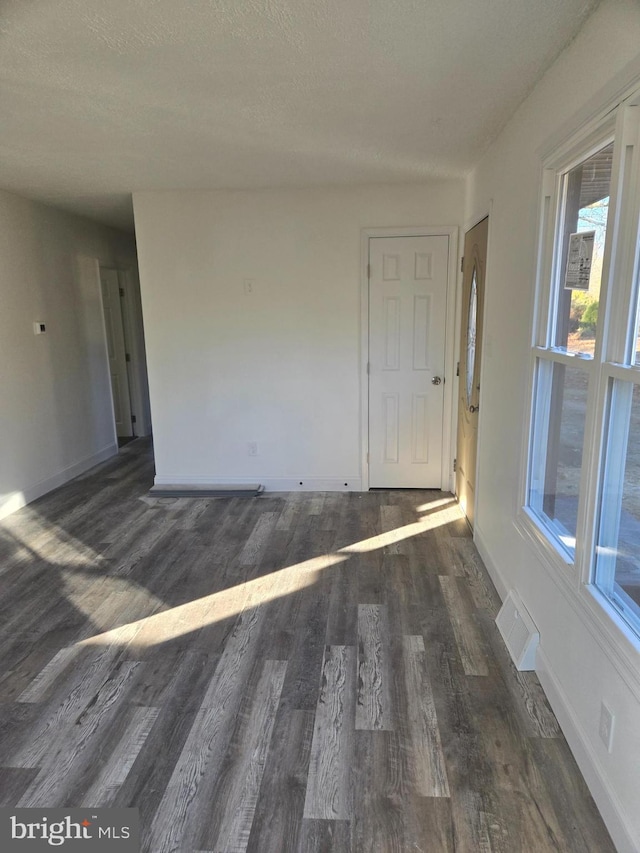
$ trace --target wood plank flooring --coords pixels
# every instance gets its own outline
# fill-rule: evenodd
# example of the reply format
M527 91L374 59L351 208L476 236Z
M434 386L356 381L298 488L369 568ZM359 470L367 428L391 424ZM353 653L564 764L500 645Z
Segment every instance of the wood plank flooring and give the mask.
M20 807L123 806L140 808L144 850L214 853L449 853L542 853L549 851L606 853L614 849L534 674L515 672L493 622L500 604L456 504L445 493L425 491L265 495L252 499L148 498L154 468L149 443L139 440L123 448L119 456L0 522L0 804Z

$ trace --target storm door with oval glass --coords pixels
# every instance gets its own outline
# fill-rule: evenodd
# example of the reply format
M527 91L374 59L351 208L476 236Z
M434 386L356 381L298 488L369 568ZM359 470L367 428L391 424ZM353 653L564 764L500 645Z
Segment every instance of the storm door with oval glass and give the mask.
M456 465L456 494L469 522L473 527L475 514L477 439L480 398L480 361L482 337L482 320L487 246L488 218L485 218L465 235L459 366L458 419Z

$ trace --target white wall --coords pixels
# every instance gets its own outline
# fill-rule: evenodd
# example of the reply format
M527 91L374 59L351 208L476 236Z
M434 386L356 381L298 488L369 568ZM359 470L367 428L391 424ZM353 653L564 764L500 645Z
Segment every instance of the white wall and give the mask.
M134 201L156 456L156 483L173 483L257 481L271 488L321 488L360 487L360 239L362 227L454 225L462 220L464 193L463 181L439 181L423 186L374 186L342 189L136 193ZM258 456L248 457L247 442L258 442ZM245 293L245 280L253 281L252 293Z
M107 265L136 268L135 243L129 236L0 190L0 371L2 376L0 396L0 518L115 452L109 376L106 372L101 301L96 277L97 261ZM44 321L47 333L36 337L33 332L33 321Z
M466 215L469 221L487 212L492 200L486 307L479 463L479 504L477 509L476 540L500 589L517 588L541 631L540 676L620 850L640 850L640 662L637 657L625 664L610 637L604 636L580 602L577 592L557 583L543 565L534 546L520 535L516 527L520 465L529 383L529 351L541 170L541 154L598 108L602 109L613 92L639 74L640 4L623 0L604 2L579 35L540 82L478 166L469 181ZM617 716L613 752L609 755L597 734L602 698Z

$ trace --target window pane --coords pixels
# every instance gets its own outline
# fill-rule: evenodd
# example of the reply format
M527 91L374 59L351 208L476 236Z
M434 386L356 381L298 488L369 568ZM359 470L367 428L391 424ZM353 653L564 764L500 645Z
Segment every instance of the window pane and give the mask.
M553 342L555 346L569 352L593 357L596 338L596 327L609 205L613 144L610 144L564 175L564 202L560 244L561 248L556 295L556 310Z
M632 364L640 365L640 282L637 286L637 292L638 306L636 310L636 321L634 339L634 344L632 354Z
M471 289L469 311L469 315L467 334L466 395L467 407L471 406L475 373L476 349L477 323L477 304L478 300L476 268L474 266Z
M576 536L578 504L586 412L588 377L581 369L539 360L535 406L535 417L530 475L529 506L539 518L544 527L572 558L574 553Z
M627 620L637 631L640 627L640 386L625 382L614 382L610 396L609 419L606 452L606 459L596 560L596 584L616 605Z

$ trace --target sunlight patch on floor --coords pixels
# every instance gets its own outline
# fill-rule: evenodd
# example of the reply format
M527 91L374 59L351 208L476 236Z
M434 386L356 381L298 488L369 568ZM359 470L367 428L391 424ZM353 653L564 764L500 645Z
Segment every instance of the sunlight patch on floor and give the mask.
M27 502L24 493L21 491L13 491L15 492L0 493L0 520L6 518L25 506Z
M15 551L14 555L22 559L35 557L45 562L49 562L55 568L73 567L77 568L94 569L105 563L103 556L79 540L70 535L58 525L44 518L32 509L27 508L19 516L11 516L3 520L2 525L3 533L12 540ZM55 563L52 563L47 555L55 552Z
M346 546L333 553L324 554L203 597L151 615L82 640L80 646L109 645L113 643L133 643L138 646L146 647L166 642L239 615L242 611L263 605L301 590L316 583L323 571L348 560L353 555L369 552L386 547L457 520L461 517L458 505L447 501L443 508L415 522Z
M460 519L461 515L457 504L453 504L406 526L400 527L340 549L339 553L364 553L386 547L428 531Z
M262 605L279 598L296 592L314 584L323 570L348 559L350 555L337 553L316 557L169 609L83 640L79 645L90 646L135 641L136 645L149 646L168 641L238 615L244 610Z
M416 512L430 512L439 507L452 506L456 506L456 500L452 495L444 498L440 498L421 504L416 507Z

